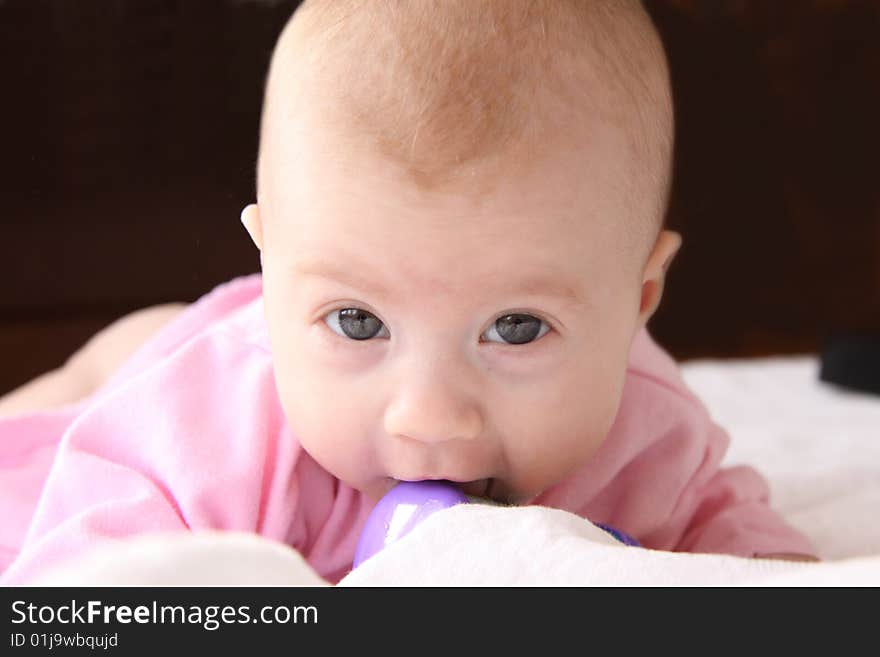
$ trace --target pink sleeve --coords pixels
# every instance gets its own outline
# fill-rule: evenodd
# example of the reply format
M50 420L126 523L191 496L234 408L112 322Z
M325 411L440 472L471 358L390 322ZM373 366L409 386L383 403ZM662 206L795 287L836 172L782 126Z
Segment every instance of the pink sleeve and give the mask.
M787 524L770 506L769 488L764 478L753 468L744 465L714 469L711 456L695 473L684 490L672 518L674 523L679 515L687 517L681 537L674 546L675 550L694 552L721 553L750 557L780 553L796 553L815 556L816 551L806 538ZM711 454L716 445L726 445L728 441L726 432L706 417L704 427L697 429L708 434L707 454Z
M324 525L350 526L346 519L356 510L350 503L333 510L335 483L303 452L284 424L268 356L254 357L253 348L216 333L191 341L174 354L114 388L76 419L63 435L18 556L3 575L2 584L22 584L53 566L88 549L119 538L155 531L212 529L252 531L297 547L307 555ZM309 509L302 510L302 490L308 489ZM341 566L337 563L318 564L325 573Z

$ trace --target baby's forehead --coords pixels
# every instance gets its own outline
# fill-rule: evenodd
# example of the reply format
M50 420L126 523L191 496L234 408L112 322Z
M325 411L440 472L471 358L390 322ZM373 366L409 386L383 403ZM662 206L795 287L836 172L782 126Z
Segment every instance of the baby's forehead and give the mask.
M409 260L429 278L442 282L445 274L466 263L486 264L488 275L498 276L525 268L552 270L553 262L590 259L593 272L621 265L631 234L627 207L608 192L620 177L608 167L608 160L600 156L590 164L578 149L560 150L506 175L486 172L472 164L469 176L456 182L426 189L414 183L399 164L375 152L346 151L340 142L332 150L318 148L310 139L322 142L325 137L315 137L318 131L311 130L304 157L291 157L264 188L267 195L260 204L270 209L269 249L292 248L292 260L344 260L346 253L398 265L401 272ZM579 181L578 168L596 168L589 182Z
M268 223L283 219L295 226L290 233L325 232L338 239L361 240L367 232L397 231L402 235L412 232L417 243L423 233L427 244L413 248L434 249L428 236L450 236L491 244L507 232L521 239L520 251L526 252L537 243L582 240L589 245L604 244L621 254L629 254L629 243L641 243L638 209L633 207L631 186L624 183L633 179L631 158L618 156L626 147L626 134L599 126L582 134L573 128L539 151L508 151L504 157L471 162L459 168L460 177L426 187L413 180L407 168L364 142L352 141L319 115L313 113L291 118L263 144L275 151L272 158L266 158L259 201Z

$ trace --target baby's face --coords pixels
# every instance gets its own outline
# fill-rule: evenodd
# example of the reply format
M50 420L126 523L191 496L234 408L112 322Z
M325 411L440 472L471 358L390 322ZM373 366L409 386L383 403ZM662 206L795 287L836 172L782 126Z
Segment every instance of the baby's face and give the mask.
M275 158L259 204L266 316L279 393L290 427L307 451L333 475L371 496L379 497L399 480L445 479L467 483L464 491L510 502L525 502L561 480L596 451L614 420L622 391L631 340L641 324L642 263L621 237L627 188L619 183L627 167L615 154L625 150L616 133L605 131L590 136L590 147L560 151L526 174L502 179L490 194L474 199L464 189L421 192L395 166L376 155L349 153L340 158L343 146L319 129L298 134L295 157Z

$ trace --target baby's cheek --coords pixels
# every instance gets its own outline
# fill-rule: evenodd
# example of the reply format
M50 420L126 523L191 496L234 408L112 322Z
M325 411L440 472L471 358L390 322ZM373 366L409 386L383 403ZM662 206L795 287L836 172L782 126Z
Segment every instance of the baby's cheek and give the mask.
M357 405L359 400L356 391L348 391L342 384L331 384L322 377L297 377L286 388L283 404L290 428L305 450L325 469L335 476L356 487L363 476L363 466L371 461L367 437L369 433L362 411Z
M324 424L329 412L329 397L319 377L312 376L301 367L283 368L276 364L276 379L282 404L288 425L305 446L317 428Z
M613 424L616 412L618 394L615 382L605 382L577 376L558 393L558 402L545 415L542 436L544 457L552 477L563 475L586 462L596 453Z

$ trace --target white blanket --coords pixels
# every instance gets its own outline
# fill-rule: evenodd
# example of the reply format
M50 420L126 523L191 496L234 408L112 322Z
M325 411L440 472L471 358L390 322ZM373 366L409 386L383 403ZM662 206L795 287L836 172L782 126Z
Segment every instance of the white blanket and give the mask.
M754 464L770 481L773 506L817 545L824 563L794 563L720 556L662 552L622 546L590 523L564 511L539 507L511 508L463 505L434 514L404 538L367 561L343 579L340 585L575 585L579 586L646 585L880 585L880 397L840 390L817 381L818 361L811 356L727 361L693 361L683 365L684 378L734 440L725 462ZM41 585L326 585L294 550L252 535L232 533L206 533L198 535L150 536L124 542L46 576Z

